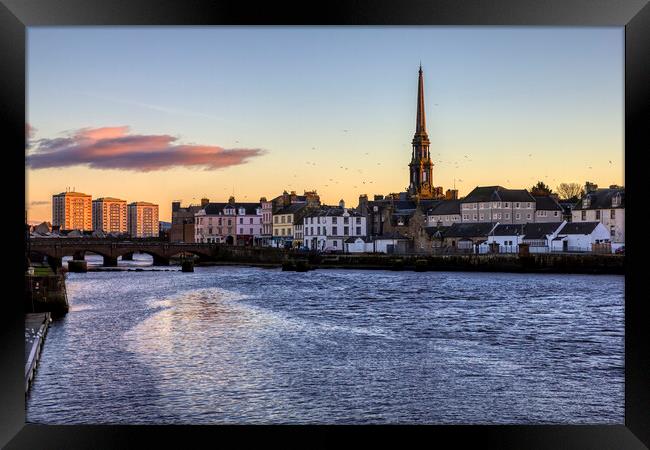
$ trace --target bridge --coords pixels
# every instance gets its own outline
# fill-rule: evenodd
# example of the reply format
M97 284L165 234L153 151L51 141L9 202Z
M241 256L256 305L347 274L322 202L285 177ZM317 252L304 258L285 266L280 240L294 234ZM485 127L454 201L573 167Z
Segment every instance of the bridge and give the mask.
M172 257L188 253L199 257L204 260L213 259L218 255L221 244L205 243L178 243L148 239L118 240L102 239L40 238L31 238L27 243L26 250L30 261L34 257L47 257L49 264L55 267L61 267L63 256L72 256L74 260L83 260L86 252L102 255L103 259L103 265L107 267L115 267L120 256L125 260L132 259L132 255L137 252L152 255L154 265L168 265Z

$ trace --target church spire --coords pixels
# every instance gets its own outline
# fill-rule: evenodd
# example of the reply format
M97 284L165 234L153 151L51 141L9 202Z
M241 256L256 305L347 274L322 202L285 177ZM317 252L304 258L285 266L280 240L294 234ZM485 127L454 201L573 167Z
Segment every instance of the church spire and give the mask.
M423 73L421 63L420 64L419 71L418 88L417 109L416 130L416 134L421 132L426 133L426 124L424 102L423 77Z
M412 157L409 165L410 171L410 182L408 190L409 194L413 197L422 198L434 198L433 181L433 162L431 161L429 149L430 143L426 130L426 126L424 102L423 75L422 67L420 62L418 82L416 129L412 142Z

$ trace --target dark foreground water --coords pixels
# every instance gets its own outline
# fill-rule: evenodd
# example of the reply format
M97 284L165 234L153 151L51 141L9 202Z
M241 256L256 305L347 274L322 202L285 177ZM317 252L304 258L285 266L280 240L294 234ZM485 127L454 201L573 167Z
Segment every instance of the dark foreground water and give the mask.
M40 365L27 402L27 422L54 424L117 423L530 423L624 423L624 277L612 276L322 270L305 273L242 267L204 267L192 272L93 272L67 275L70 312L62 321L54 322L47 336Z

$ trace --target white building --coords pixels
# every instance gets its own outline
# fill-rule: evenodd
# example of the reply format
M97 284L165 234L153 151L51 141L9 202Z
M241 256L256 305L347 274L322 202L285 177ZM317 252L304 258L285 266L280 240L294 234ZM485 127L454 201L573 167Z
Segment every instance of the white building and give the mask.
M601 222L571 222L564 225L559 231L556 236L552 241L552 251L559 252L589 252L596 251L600 247L611 250L610 232Z
M342 201L338 207L321 207L308 212L303 218L303 244L310 249L325 251L331 250L336 251L345 251L344 241L351 237L366 237L366 218L354 210L345 208L344 204Z
M584 196L572 210L572 222L600 222L609 231L611 243L620 244L625 244L625 189L621 187L613 186L607 189L599 189L591 183L587 183Z

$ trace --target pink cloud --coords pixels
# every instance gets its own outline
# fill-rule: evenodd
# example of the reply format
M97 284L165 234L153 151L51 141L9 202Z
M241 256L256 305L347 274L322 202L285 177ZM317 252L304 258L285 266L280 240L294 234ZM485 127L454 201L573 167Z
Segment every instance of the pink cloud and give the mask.
M220 146L177 144L178 138L168 135L147 135L129 134L129 128L125 126L119 127L87 128L74 131L69 137L37 140L32 151L26 158L26 165L33 169L86 165L91 168L102 169L115 169L141 171L165 170L175 167L201 167L205 169L217 169L246 163L251 158L262 155L266 151L259 149L225 149Z

